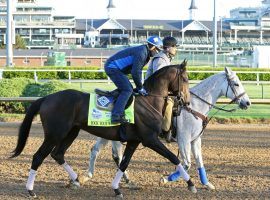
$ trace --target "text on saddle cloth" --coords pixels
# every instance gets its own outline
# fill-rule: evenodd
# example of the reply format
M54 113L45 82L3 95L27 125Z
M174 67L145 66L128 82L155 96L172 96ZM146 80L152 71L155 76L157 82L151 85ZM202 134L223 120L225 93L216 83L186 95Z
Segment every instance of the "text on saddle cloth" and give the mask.
M96 94L91 92L90 97L89 103L88 122L88 126L107 126L105 127L113 126L117 126L120 124L111 124L111 111L113 107L114 102L114 98L112 97L105 96ZM133 123L134 125L134 103L132 103L125 111L125 116L129 123Z

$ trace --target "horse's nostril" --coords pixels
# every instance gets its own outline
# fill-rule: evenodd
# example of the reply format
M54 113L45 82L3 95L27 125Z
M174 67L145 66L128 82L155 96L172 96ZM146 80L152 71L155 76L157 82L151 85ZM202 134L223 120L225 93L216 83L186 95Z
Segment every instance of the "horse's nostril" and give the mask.
M250 106L251 105L249 101L247 101L246 105L247 103L247 106Z

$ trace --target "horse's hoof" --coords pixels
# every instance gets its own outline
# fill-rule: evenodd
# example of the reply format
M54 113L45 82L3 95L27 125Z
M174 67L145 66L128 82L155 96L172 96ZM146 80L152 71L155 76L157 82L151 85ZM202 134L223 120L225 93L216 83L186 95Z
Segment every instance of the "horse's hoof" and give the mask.
M116 195L115 199L117 200L121 200L124 199L123 196L123 194L118 194L120 195Z
M188 186L188 190L192 192L193 193L197 193L197 190L195 186Z
M123 199L123 195L119 189L114 189L116 199L118 199L116 200L120 199L118 200Z
M167 178L165 177L161 177L160 179L159 186L162 186L169 182Z
M83 185L91 179L92 177L92 175L89 171L89 173L86 174L88 175L82 175L78 177L79 182L82 186ZM89 175L90 173L91 175L91 176Z
M28 192L31 198L37 198L37 195L32 191L34 190L28 190Z
M206 184L204 185L206 186L208 190L215 190L215 186L211 183L209 182Z
M75 181L71 180L70 181L68 185L66 186L72 189L78 189L80 187L80 183L78 179L78 177Z
M88 172L88 177L91 178L93 177L93 174L90 172Z

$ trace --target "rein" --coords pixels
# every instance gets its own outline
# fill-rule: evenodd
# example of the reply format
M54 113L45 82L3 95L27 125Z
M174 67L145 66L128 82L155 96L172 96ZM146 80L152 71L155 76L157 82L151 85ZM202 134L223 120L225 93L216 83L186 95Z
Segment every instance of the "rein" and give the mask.
M200 100L213 108L214 108L220 111L231 112L238 110L234 108L235 109L230 109L228 110L223 108L228 105L229 105L237 100L236 98L238 97L235 98L223 107L214 106L216 105L210 103L194 93L190 91L190 93ZM240 97L244 95L245 94L241 94L241 96L239 95Z
M228 97L228 92L229 86L233 92L235 97L227 104L222 107L215 106L215 105L210 103L194 93L190 91L190 93L200 100L213 108L215 108L217 111L209 118L201 113L194 110L187 106L182 106L182 108L183 108L192 114L197 120L199 116L199 118L202 119L202 129L200 133L196 138L192 140L192 142L196 140L203 134L206 127L211 120L219 111L232 112L236 111L237 110L236 108L232 109L224 109L224 107L225 107L236 101L246 94L245 92L241 93L242 94L236 95L235 87L234 89L232 82L231 81L231 80L227 74L226 73L226 77L228 84L226 91L226 97Z

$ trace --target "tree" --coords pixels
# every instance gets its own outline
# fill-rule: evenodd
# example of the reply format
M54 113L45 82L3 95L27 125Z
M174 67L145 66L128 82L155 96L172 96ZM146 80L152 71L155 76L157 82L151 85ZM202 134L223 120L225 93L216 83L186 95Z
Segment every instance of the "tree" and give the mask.
M23 39L20 35L16 35L15 38L15 45L14 43L13 48L18 49L26 49L26 43L24 39L24 37Z
M24 39L24 37L23 39L20 35L16 35L15 38L15 44L13 46L14 49L26 49L26 43ZM6 48L6 45L5 45L3 40L0 44L0 49L2 49Z

